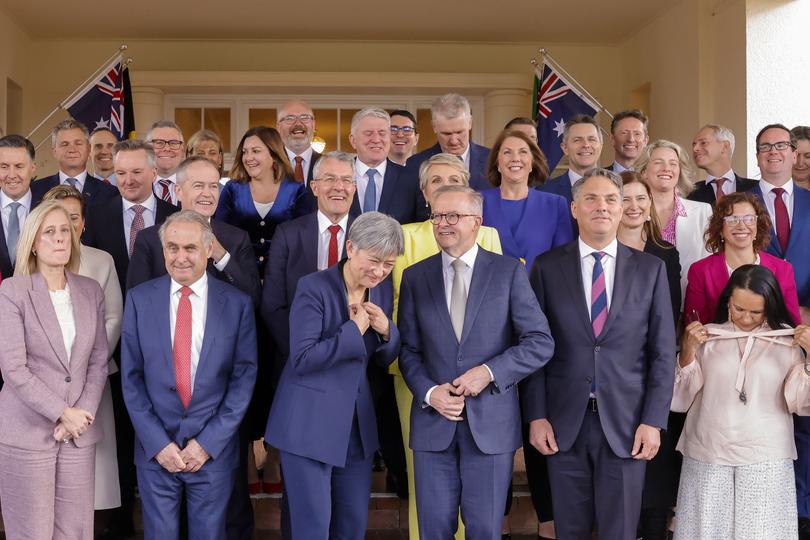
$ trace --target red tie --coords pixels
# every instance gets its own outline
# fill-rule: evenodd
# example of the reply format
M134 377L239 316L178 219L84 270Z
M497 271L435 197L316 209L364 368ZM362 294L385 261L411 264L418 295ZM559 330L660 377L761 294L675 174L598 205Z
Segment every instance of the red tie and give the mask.
M715 178L714 182L716 185L716 201L719 202L724 195L723 186L728 180L724 177Z
M172 203L171 193L169 188L171 181L167 179L162 178L158 180L158 182L162 189L159 195L160 199L166 202Z
M789 215L784 201L782 195L786 191L782 188L774 188L772 191L775 195L774 205L777 237L781 248L782 256L786 254L789 241L790 231L790 224Z
M329 268L338 262L338 249L337 236L341 229L340 225L334 225L328 226L328 230L330 233L330 237L328 249L328 259L327 264Z
M176 386L178 395L184 408L187 409L191 398L191 357L192 325L192 310L189 296L193 293L187 285L180 288L181 295L176 315L173 352Z
M303 158L300 156L296 156L294 159L295 163L294 174L294 180L300 182L304 182L304 176L302 162L303 164Z

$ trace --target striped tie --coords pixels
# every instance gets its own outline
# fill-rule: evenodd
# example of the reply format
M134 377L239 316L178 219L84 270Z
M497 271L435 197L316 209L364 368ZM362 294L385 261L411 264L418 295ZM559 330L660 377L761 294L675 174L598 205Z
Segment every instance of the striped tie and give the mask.
M602 257L606 254L603 252L593 252L592 255L595 259L592 276L591 301L591 319L595 338L600 335L604 327L608 313L606 286L604 270L602 264Z

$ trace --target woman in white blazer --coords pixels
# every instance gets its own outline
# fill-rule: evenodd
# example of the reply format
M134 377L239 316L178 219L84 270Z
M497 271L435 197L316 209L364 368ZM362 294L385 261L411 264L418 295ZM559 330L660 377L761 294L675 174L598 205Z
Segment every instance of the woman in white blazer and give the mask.
M93 279L99 283L104 294L105 308L105 325L110 357L108 361L108 375L118 372L118 368L112 356L120 337L123 312L123 300L113 259L107 252L81 244L80 249L81 256L78 274ZM95 510L115 508L121 505L115 432L115 423L109 379L104 388L100 404L97 410L95 422L103 428L104 436L96 445L95 474ZM78 234L82 233L84 229L85 204L81 193L74 187L67 185L60 185L51 189L44 195L43 200L59 200L69 215Z
M663 239L675 246L679 254L681 269L681 298L684 297L688 272L691 264L709 255L705 245L704 235L713 211L711 205L685 199L692 190L694 176L688 155L678 144L665 140L657 140L647 146L635 164L635 168L642 176L651 189L657 215L652 217L658 219Z

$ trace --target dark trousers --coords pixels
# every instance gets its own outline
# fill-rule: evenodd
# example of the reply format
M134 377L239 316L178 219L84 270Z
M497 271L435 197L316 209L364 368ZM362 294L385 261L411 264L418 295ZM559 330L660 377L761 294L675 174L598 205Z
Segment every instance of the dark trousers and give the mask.
M236 472L234 485L228 503L226 514L226 528L228 540L248 540L252 539L254 522L253 511L247 484L247 455L252 441L251 432L247 423L243 422L240 426L238 434L239 438L239 466Z
M794 434L798 457L794 462L794 468L796 481L797 501L798 517L810 518L810 417L803 417L794 415Z
M534 448L529 441L529 424L524 424L523 439L524 459L532 504L539 522L547 522L553 520L553 508L551 494L551 489L548 470L547 458Z
M370 362L367 371L368 378L374 404L381 453L387 469L397 484L398 493L406 493L408 484L404 446L392 375L388 374L387 369Z
M134 531L133 518L135 495L136 477L134 461L134 430L123 397L122 391L121 374L118 372L109 376L115 421L115 431L121 500L121 506L113 511L109 526L112 531L121 535L130 534Z
M606 439L599 420L599 413L588 410L585 415L580 431L572 447L566 451L560 451L548 458L548 468L554 505L554 520L558 538L569 540L591 540L594 523L597 527L599 540L635 540L640 511L646 465L646 461L619 457L615 455Z

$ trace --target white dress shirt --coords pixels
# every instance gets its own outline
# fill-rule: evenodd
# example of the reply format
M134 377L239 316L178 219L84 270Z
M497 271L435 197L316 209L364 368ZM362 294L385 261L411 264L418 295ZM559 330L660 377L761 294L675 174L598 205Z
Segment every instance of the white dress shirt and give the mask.
M776 194L772 193L772 189L779 187L771 184L764 180L759 180L759 186L763 194L763 198L772 223L775 231L776 218L774 202ZM792 179L791 179L781 186L786 192L781 195L785 203L791 225L793 220L793 200L794 184Z
M76 327L69 287L67 285L61 290L49 291L50 296L61 332L63 341L65 348L67 362L70 364L72 348L76 334Z
M568 169L568 175L571 186L573 186L578 180L582 178L582 175L579 174L570 169Z
M584 293L584 297L589 317L591 310L591 295L593 271L595 264L595 258L590 254L600 251L608 255L601 258L605 281L608 311L610 309L615 273L615 268L618 242L615 238L611 243L601 250L591 247L579 237L578 242L581 266L581 271Z
M709 174L706 179L706 184L711 186L715 193L715 198L717 195L717 185L715 182L716 179L721 177L726 179L726 181L723 185L722 190L723 194L726 195L736 192L736 176L733 171L733 169L730 169L720 177L716 177Z
M76 188L82 193L86 181L87 175L87 171L85 170L75 176L70 176L60 170L58 174L59 180L60 185L71 185L67 180L69 178L74 178L77 180L77 184Z
M158 175L155 180L153 184L153 192L158 198L162 193L163 188L158 182L163 179L169 180L169 192L171 200L170 199L171 204L176 205L178 204L177 200L176 191L176 174L172 174L171 176L165 177Z
M127 248L130 244L130 232L133 221L135 217L135 211L131 208L137 204L122 198L123 204L123 214L125 241ZM155 225L156 213L156 199L154 194L150 194L149 198L140 204L146 208L143 213L144 227L145 228Z
M468 143L467 147L460 157L469 171L470 168L470 161L471 147L470 143Z
M376 202L375 207L379 210L379 204L383 187L383 182L387 166L387 159L384 159L379 165L372 167L367 165L358 159L356 159L356 171L357 199L360 203L361 207L364 200L365 193L368 182L368 177L366 173L370 167L377 171L374 179L376 187Z
M208 288L208 280L207 273L203 273L202 277L189 286L193 291L189 298L191 306L192 316L191 341L190 370L190 379L192 394L203 341L207 312ZM174 344L174 337L178 307L181 296L180 290L182 285L172 279L170 290L170 329L172 348Z
M312 158L313 150L311 146L306 149L305 151L300 154L296 154L285 146L285 149L292 168L295 169L295 157L299 155L302 159L302 166L304 178L304 184L308 185L310 179L309 176L310 166L312 162Z
M328 229L333 223L319 210L317 211L318 233L318 253L317 258L318 270L323 270L328 268L328 256L331 234ZM341 260L343 256L348 219L348 213L337 223L341 228L337 235L338 260Z
M13 200L2 191L0 191L0 215L2 219L2 223L6 242L8 241L9 223L11 212L10 204L14 202L21 203L17 210L21 234L26 219L31 209L32 195L30 189L16 201Z
M117 181L115 173L113 173L108 177L104 178L99 176L98 178L99 178L103 181L107 180L106 181L110 184L114 186L117 186Z
M612 171L618 174L630 170L633 170L626 167L617 161L614 161L612 165Z

